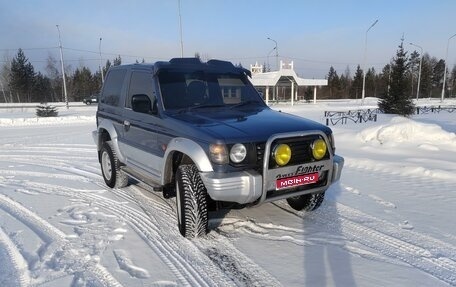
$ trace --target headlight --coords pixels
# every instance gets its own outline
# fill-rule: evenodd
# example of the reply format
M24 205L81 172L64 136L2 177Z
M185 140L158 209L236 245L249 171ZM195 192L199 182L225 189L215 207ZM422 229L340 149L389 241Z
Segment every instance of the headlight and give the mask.
M235 163L239 163L243 161L246 157L247 153L247 151L246 147L242 144L239 143L234 145L233 146L230 151L230 157L231 161Z
M224 164L228 163L228 156L226 146L222 144L211 144L209 147L209 149L211 161L217 164Z
M273 156L276 162L279 166L283 166L287 164L290 161L291 157L291 148L286 144L280 144L274 148L273 152Z
M318 139L314 141L311 148L312 148L312 152L313 156L316 160L318 160L322 159L325 155L327 150L327 146L324 140L322 139Z

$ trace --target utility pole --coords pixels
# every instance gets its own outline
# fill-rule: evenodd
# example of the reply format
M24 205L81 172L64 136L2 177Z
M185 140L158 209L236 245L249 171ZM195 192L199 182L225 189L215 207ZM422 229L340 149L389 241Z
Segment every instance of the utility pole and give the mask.
M100 62L100 68L101 74L102 84L104 84L104 79L103 64L102 58L101 47L102 38L100 36L99 42L99 46Z
M420 89L421 71L422 67L423 51L422 47L418 45L411 43L409 44L411 45L419 48L421 52L420 57L419 69L418 82L417 89L416 100L418 101Z
M66 105L66 108L69 109L68 98L67 93L66 82L64 66L63 54L61 41L59 25L56 25L58 31L59 37L59 45L61 61L62 73L63 84L65 101Z
M445 62L444 75L442 89L441 97L441 101L442 103L444 99L445 89L446 76L447 64L448 53L449 45L451 39L456 36L456 34L453 34L448 40L446 50Z
M369 31L378 21L378 19L366 30L365 37L365 46L364 55L363 80L362 97L362 103L364 103L365 93L365 87L366 71L366 67L367 49L367 35Z
M278 56L279 56L278 52L278 48L277 41L269 37L266 39L273 41L275 44L275 48L274 48L276 52L276 59L277 71L281 70L280 69L279 65L279 61Z
M180 37L181 54L181 58L185 57L184 56L183 36L182 20L181 13L181 9L180 0L178 0L178 13L179 19Z

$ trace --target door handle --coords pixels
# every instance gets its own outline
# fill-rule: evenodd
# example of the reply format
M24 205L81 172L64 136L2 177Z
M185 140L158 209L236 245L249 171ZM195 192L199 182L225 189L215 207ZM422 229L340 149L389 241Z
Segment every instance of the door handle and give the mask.
M131 125L129 121L125 120L124 120L123 124L124 126L124 130L127 131L129 130L130 126Z

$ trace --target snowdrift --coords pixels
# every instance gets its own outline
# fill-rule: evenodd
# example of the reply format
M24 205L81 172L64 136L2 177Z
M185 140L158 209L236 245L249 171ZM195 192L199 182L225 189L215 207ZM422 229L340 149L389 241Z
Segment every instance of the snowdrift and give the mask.
M439 126L434 124L426 124L402 117L393 117L389 123L365 129L358 133L357 135L360 140L365 143L377 143L381 145L394 146L403 143L412 143L417 145L436 144L443 144L456 145L456 137L455 133L451 133L444 130Z

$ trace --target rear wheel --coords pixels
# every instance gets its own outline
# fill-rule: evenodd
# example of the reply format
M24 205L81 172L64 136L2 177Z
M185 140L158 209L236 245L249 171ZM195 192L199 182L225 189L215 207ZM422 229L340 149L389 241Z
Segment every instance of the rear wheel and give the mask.
M296 210L301 211L299 210L310 211L317 209L322 203L324 199L325 192L321 192L323 193L319 193L307 194L288 198L287 197L287 201L290 206L291 207Z
M106 185L112 188L120 188L125 187L128 183L128 177L125 173L121 171L120 167L120 163L115 152L111 141L106 141L108 142L104 142L102 148L100 152L100 161L102 173Z
M181 235L187 238L194 238L206 235L208 227L208 225L207 191L201 178L197 167L193 164L179 166L175 177L176 183L176 196L178 225Z

